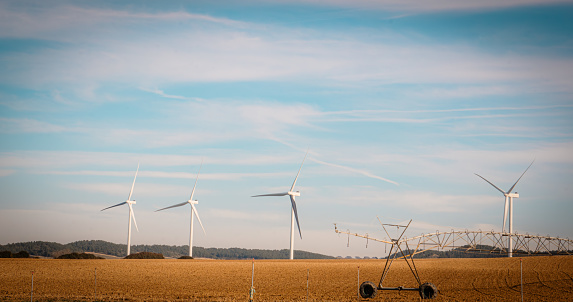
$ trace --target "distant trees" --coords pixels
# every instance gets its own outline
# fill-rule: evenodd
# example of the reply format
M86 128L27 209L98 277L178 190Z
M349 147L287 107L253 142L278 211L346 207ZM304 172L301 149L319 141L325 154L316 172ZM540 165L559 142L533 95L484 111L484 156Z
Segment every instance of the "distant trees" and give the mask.
M195 257L203 258L222 259L288 259L290 251L288 249L278 250L266 250L254 249L232 248L224 249L214 248L210 248L194 247L193 253ZM304 251L294 250L294 259L334 259L334 257Z
M1 251L0 254L0 258L28 258L30 257L29 253L25 251L21 251L17 253L13 253L10 251Z
M96 256L92 254L84 253L77 253L73 252L75 253L66 254L59 256L55 259L105 259L102 257Z
M507 257L507 253L497 248L491 246L485 245L477 245L475 249L471 249L469 245L459 247L445 251L429 250L425 251L417 254L412 257L417 258L490 258ZM403 250L404 254L407 255L414 252L414 250ZM402 252L396 252L395 255L398 257L402 257ZM394 257L394 254L393 254L385 258L390 258ZM521 251L516 250L515 253L519 253Z
M5 250L14 253L18 251L26 251L32 255L56 258L67 254L88 252L105 254L120 257L125 257L126 244L117 244L99 240L83 240L65 244L39 241L18 243L4 245L0 245L0 251ZM205 248L194 246L193 253L194 258L229 259L289 259L289 250L285 249L281 250L269 250L234 248ZM189 248L188 245L179 246L159 245L135 245L130 248L133 253L148 252L161 254L166 257L177 258L188 255ZM304 251L294 250L294 257L297 259L334 259L334 257Z
M17 253L12 255L13 258L29 258L30 256L31 255L27 252L25 251L21 251Z
M139 253L131 254L125 257L124 259L164 259L164 257L163 255L159 253L145 252L141 252Z
M10 252L15 253L19 251L25 251L32 255L50 257L52 257L52 253L65 249L65 246L61 244L53 242L34 241L32 242L26 242L9 244L0 246L0 250L5 250ZM81 252L80 250L76 252Z
M27 258L31 255L36 256L52 257L56 258L67 254L88 252L105 254L120 257L125 257L126 245L112 243L101 240L85 240L64 244L39 241L15 243L0 246L0 258ZM194 258L227 259L289 259L289 250L269 250L234 248L204 248L195 246L193 250ZM472 251L468 245L444 251L429 250L415 255L414 258L483 258L506 257L507 253L491 246L479 245ZM146 252L160 254L165 257L187 259L189 249L188 245L179 246L159 245L137 245L130 247L133 253ZM294 259L335 259L335 257L303 251L294 250ZM531 256L522 251L517 250L513 253ZM547 252L534 255L551 255ZM360 258L356 257L346 256L345 259ZM405 255L412 252L404 250ZM402 257L399 251L396 256Z

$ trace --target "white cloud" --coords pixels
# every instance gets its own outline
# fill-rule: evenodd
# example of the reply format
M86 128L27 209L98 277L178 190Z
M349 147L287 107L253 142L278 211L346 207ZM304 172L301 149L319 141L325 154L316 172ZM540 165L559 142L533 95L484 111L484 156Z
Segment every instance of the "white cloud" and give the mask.
M9 61L19 65L18 70L2 78L4 82L25 84L31 87L61 85L85 85L109 81L127 83L140 88L143 83L154 83L159 86L175 82L205 82L269 80L310 81L339 85L353 83L362 85L375 84L414 83L418 84L451 83L499 87L487 92L508 94L532 90L537 91L555 90L570 91L572 87L564 80L573 77L573 62L569 59L482 53L466 46L421 44L415 42L361 41L350 33L339 33L329 40L310 34L301 35L299 31L283 28L272 28L279 33L267 31L237 31L230 29L211 29L200 33L190 30L154 36L154 46L149 48L149 38L141 39L134 37L127 42L122 39L109 38L105 40L97 38L89 42L95 47L78 49L78 47L39 50L32 53L20 53L10 55ZM162 96L182 100L182 96L172 95L157 89L146 89ZM450 96L466 92L479 93L477 89L463 88L464 91L449 92ZM438 91L433 93L443 94L448 92Z
M517 7L539 5L547 5L563 3L571 3L567 0L552 0L548 1L538 0L519 0L497 1L493 0L471 1L441 0L430 0L426 1L408 0L359 0L355 1L333 0L283 0L280 2L289 3L301 3L328 6L344 7L350 9L359 9L370 10L374 9L382 11L386 11L408 13L428 13L446 11L478 11L498 9L503 9L513 7Z

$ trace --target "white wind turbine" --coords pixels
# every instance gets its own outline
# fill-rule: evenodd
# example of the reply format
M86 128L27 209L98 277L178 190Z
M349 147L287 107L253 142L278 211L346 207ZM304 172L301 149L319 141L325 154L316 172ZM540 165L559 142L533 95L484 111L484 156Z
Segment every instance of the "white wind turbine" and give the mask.
M133 192L134 186L138 171L139 167L139 162L138 165L130 192L127 201L108 207L101 210L102 211L115 207L127 204L129 208L128 232L127 243L127 256L131 255L130 254L130 250L131 228L131 224L132 218L138 232L138 229L133 210L132 205L132 204L136 204L136 200L130 200Z
M309 151L307 151L293 183L290 190L288 192L280 193L276 193L251 196L253 197L274 196L284 196L289 195L291 202L291 222L290 245L290 259L293 259L294 255L294 225L295 217L301 240L302 236L300 228L296 205L295 196L301 196L299 191L294 192L294 188L300 172Z
M192 257L193 231L193 220L194 222L193 215L195 215L196 216L202 228L205 235L206 235L206 233L198 214L195 204L198 204L198 201L193 199L194 194L200 170L202 166L202 162L199 170L195 183L189 200L185 202L174 205L157 210L154 212L160 211L171 208L183 206L187 204L191 205L190 231L189 248L189 257Z
M504 213L502 231L503 233L507 232L505 230L507 220L508 208L508 199L509 201L509 223L508 246L508 257L512 257L513 245L511 236L513 232L513 198L519 198L519 194L517 192L511 193L517 184L533 163L534 161L532 162L508 191L506 192L501 189L483 177L476 173L474 174L476 175L484 180L495 188L502 193L505 197Z

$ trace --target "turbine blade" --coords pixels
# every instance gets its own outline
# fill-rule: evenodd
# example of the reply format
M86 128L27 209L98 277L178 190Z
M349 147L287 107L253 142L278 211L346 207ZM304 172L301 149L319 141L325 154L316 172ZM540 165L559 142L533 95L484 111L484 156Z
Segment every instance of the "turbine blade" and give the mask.
M156 210L155 212L156 212L172 208L177 207L179 207L187 204L190 202L185 202L181 203L167 207L160 209Z
M505 232L505 228L507 220L508 206L508 198L506 195L505 199L504 212L503 223L502 232Z
M127 200L131 200L131 197L133 192L134 186L138 171L139 167L139 162L138 165L135 175L134 180L132 185L131 190L130 192Z
M506 194L506 192L505 192L495 185L483 177L478 174L474 173L476 175L481 178L494 187L498 190L503 194Z
M532 161L532 162L519 178L515 183L509 190L508 193L511 193L514 188L523 176L531 166L534 162L535 160Z
M202 228L205 235L206 235L206 233L199 216L198 213L198 212L195 206L193 205L195 204L191 204L193 212L197 218Z
M134 213L132 206L132 204L130 203L128 203L131 214L131 216L133 219L133 221L135 225L137 231L138 231L138 227L136 221Z
M290 196L292 208L294 212L300 237L302 240L302 236L299 221L297 211L297 209L294 196Z
M292 193L294 189L294 188L300 172L304 163L305 160L308 154L308 149L303 160L297 174L290 190Z
M200 171L202 166L203 161L202 159L201 164L199 170L197 174L196 180L191 194L190 199L191 201L193 198L193 197L197 183Z
M250 197L254 197L271 196L284 196L288 195L288 192L283 192L285 193L279 193L265 194L252 196Z
M128 202L124 202L117 204L103 209L100 211L102 211L115 207L120 206L127 203Z

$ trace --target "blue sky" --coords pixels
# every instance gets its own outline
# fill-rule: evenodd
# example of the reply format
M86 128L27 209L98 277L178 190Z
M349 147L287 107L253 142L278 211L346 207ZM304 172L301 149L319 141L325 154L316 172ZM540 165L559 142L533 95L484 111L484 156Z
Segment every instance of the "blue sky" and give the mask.
M125 243L127 208L101 209L126 199L137 164L141 165L133 196L137 203L134 208L140 231L132 235L132 244L187 244L189 209L179 208L157 213L153 211L188 199L200 162L204 161L195 196L207 236L197 233L194 241L197 246L277 249L288 248L290 219L288 198L250 198L254 195L285 191L290 187L307 148L310 152L296 186L302 195L297 200L303 239L296 238L294 248L331 255L382 256L385 247L353 239L347 248L345 239L334 234L332 222L343 228L384 238L375 215L392 224L414 219L410 235L449 229L501 230L504 196L473 174L478 173L507 191L534 158L535 163L515 188L522 196L514 202L514 228L519 232L573 238L573 200L573 3L569 1L366 1L169 1L1 1L0 6L0 223L0 244L36 240L67 242L91 238Z

